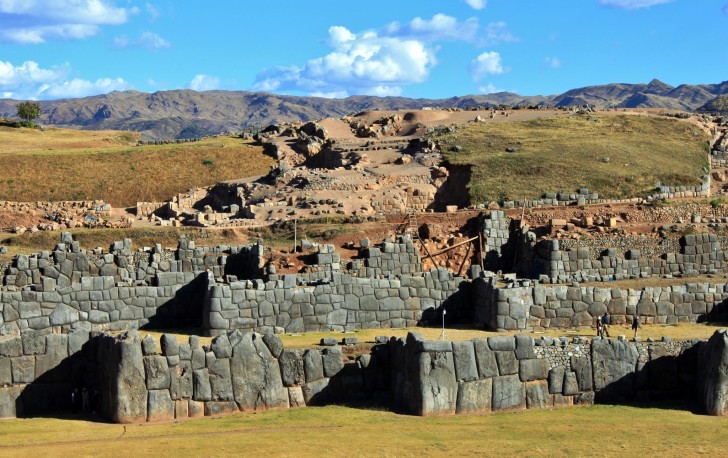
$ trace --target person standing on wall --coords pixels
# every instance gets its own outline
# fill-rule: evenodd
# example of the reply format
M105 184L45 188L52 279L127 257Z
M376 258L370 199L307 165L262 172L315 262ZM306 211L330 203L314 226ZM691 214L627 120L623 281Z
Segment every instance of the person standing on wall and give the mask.
M632 322L632 329L634 332L634 340L636 340L637 336L638 330L640 327L640 320L638 315L634 315Z

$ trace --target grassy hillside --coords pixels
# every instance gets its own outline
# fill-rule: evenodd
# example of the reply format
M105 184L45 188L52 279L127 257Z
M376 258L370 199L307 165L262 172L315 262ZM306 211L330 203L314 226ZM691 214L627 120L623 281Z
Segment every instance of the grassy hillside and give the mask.
M572 192L581 187L587 187L605 197L616 198L643 196L654 190L656 180L669 185L699 185L703 167L707 165L707 134L686 122L664 117L632 115L599 114L591 116L568 116L509 123L475 123L465 126L441 138L446 160L455 165L472 165L472 178L468 188L472 203L529 198L537 198L545 192ZM459 152L450 151L456 144L462 148ZM516 147L518 152L508 153L506 148Z
M138 201L154 201L165 200L192 187L211 185L221 181L267 173L274 161L263 153L261 148L237 138L217 138L188 143L137 147L138 134L118 131L86 131L59 129L40 130L21 128L0 128L0 159L2 163L0 170L0 200L28 201L45 200L80 200L101 199L115 206L133 206Z
M726 418L692 414L684 405L659 405L628 407L607 405L522 412L423 418L377 410L358 409L338 406L238 414L231 416L146 425L119 425L68 419L39 418L26 420L7 420L0 423L0 456L116 456L132 453L135 457L158 456L161 449L174 450L174 456L255 456L262 455L282 457L359 456L517 456L522 457L627 456L635 452L640 456L723 456L728 443Z

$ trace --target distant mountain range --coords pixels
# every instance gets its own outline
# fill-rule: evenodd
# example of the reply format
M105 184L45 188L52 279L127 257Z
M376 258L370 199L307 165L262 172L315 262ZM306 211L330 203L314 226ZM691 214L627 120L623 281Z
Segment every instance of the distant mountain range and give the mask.
M654 80L647 84L612 84L584 87L553 96L524 96L507 92L456 97L445 99L414 99L399 97L354 96L341 99L331 99L316 97L302 97L239 91L215 91L197 92L189 90L162 91L150 94L136 91L113 92L109 94L75 99L66 99L40 102L43 112L39 122L46 124L96 130L108 129L140 131L144 139L153 140L197 137L228 131L239 131L246 127L265 126L276 123L313 120L328 117L337 117L373 109L387 110L416 109L427 107L452 108L512 106L571 106L587 104L603 107L630 108L660 108L685 111L722 111L726 109L726 98L721 96L728 95L728 81L719 84L670 86L658 80ZM14 116L18 100L0 99L0 116Z

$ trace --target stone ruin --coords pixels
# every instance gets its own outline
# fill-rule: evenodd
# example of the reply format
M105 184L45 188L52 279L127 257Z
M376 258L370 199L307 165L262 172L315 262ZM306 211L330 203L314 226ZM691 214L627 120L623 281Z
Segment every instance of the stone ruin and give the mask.
M466 342L426 341L414 334L405 339L382 340L367 353L346 364L341 346L303 351L284 349L275 333L398 327L440 323L445 309L448 322L500 330L589 326L594 316L607 310L618 324L637 314L652 323L687 322L728 318L728 292L724 284L693 284L637 291L608 288L531 285L500 287L480 272L471 279L456 277L442 268L422 273L421 261L411 239L405 235L376 246L362 239L358 258L344 261L330 245L319 246L313 267L307 273L278 275L266 267L261 243L238 247L201 247L183 238L174 252L156 248L133 251L131 239L113 243L109 250L83 250L66 232L54 250L30 256L18 255L5 272L0 297L0 417L31 415L69 408L69 391L79 386L94 394L98 413L115 422L136 422L367 399L401 407L414 414L430 415L638 400L695 398L712 414L725 414L723 369L726 337L719 333L707 342L630 343L616 340L559 339L503 336ZM160 352L152 339L142 339L136 329L195 328L215 338L210 346L200 346L196 336L181 344L172 336L163 336ZM503 239L500 227L490 226L490 237Z

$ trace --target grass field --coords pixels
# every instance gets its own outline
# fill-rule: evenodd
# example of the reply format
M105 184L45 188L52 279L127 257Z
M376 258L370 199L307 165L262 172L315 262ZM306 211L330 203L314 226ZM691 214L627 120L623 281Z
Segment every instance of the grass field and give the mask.
M194 187L211 185L221 181L267 173L274 163L273 159L263 154L262 148L238 138L222 137L187 143L161 145L133 146L139 138L137 133L110 131L84 131L53 128L43 131L33 129L0 127L0 158L4 164L0 171L0 200L26 201L49 200L82 200L101 199L117 207L135 206L137 201L161 201Z
M567 116L522 122L500 123L471 123L441 138L446 161L455 165L473 165L469 191L472 203L537 198L546 192L574 192L581 187L586 187L604 197L617 198L644 196L654 190L656 181L671 185L698 185L707 161L707 135L689 123L662 117L630 115L596 115L589 116ZM508 147L518 148L516 153L505 152ZM456 144L462 148L459 152L450 151Z
M388 411L361 409L337 406L256 413L242 413L226 417L198 419L172 423L122 426L71 419L44 418L0 421L0 456L161 456L264 456L289 457L330 456L335 457L508 456L531 457L616 456L707 457L724 456L728 441L728 418L697 415L681 404L660 404L634 407L604 405L549 410L426 418L397 414Z

